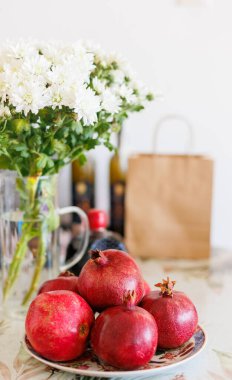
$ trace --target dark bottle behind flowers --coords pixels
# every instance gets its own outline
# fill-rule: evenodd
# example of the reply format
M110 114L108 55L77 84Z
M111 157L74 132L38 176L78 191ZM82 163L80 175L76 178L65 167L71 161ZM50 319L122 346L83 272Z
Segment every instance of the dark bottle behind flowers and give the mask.
M120 149L122 138L122 133L120 132L117 136L117 152L113 156L110 161L110 229L124 236L124 211L125 213L124 204L125 198L126 176L126 172L122 165L122 162L120 154Z
M119 250L126 251L126 248L123 242L122 236L117 233L107 230L108 218L106 212L102 210L96 209L90 209L88 213L89 226L90 230L89 244L84 255L80 261L70 269L75 275L79 275L82 268L89 259L90 257L89 250L97 250L115 249ZM79 245L82 239L81 229L78 230L78 224L74 224L73 226L76 230L73 230L74 234L73 238L68 246L67 251L66 260L70 260L79 249Z
M74 161L72 164L72 204L80 208L87 213L90 209L94 207L94 203L95 199L94 195L95 189L95 173L94 162L92 158L89 156L87 162L83 165L80 164L79 161ZM79 222L75 216L74 222Z

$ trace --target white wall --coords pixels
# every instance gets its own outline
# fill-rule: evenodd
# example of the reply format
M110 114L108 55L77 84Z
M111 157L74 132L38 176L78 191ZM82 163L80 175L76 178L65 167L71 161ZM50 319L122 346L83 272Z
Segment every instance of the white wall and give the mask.
M125 55L131 62L141 78L156 91L164 93L164 100L152 104L143 113L132 116L126 126L124 151L150 151L152 146L151 140L155 122L166 113L181 113L188 117L195 128L195 152L210 154L215 160L215 176L212 239L213 245L232 248L232 72L232 25L231 21L232 7L232 0L91 0L42 0L38 1L24 0L0 0L0 40L19 37L34 37L42 39L53 39L74 40L81 38L94 40L109 50L115 50ZM103 148L94 153L97 158L97 171L98 175L97 200L98 206L108 208L107 194L107 161L101 158L110 156ZM167 147L173 146L176 150L181 149L181 136L177 125L175 130L171 125L165 129ZM64 175L68 183L69 175L67 170ZM65 197L62 202L69 202Z

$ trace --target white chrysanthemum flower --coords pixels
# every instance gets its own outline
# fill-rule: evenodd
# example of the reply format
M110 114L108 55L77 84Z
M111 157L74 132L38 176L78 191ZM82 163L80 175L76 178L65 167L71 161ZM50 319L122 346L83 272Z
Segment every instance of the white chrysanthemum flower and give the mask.
M24 70L29 74L39 76L43 76L45 79L51 67L51 63L42 55L36 54L38 55L36 55L25 57L25 59L22 65L22 70Z
M7 96L9 88L9 84L6 80L6 76L4 72L2 73L0 73L0 97L3 103L4 102L7 100Z
M76 70L77 68L80 74L81 72L83 76L85 81L88 82L89 82L89 77L87 77L87 75L89 76L90 72L95 68L94 61L94 55L92 52L88 52L82 45L78 44L76 44L76 47L74 55L74 62L76 66Z
M130 87L135 90L141 95L139 96L146 96L149 92L148 88L140 81L133 79L130 83Z
M114 83L120 85L124 83L125 77L124 72L121 70L117 69L117 70L110 71L112 72L110 73L113 78Z
M40 125L37 123L31 123L32 128L36 129L40 128Z
M31 111L32 113L37 114L39 109L43 108L47 106L47 100L45 94L45 89L41 86L36 85L34 82L26 82L21 84L17 87L15 87L13 91L9 94L9 103L14 106L17 112L22 112L26 115Z
M118 113L120 111L121 99L114 94L111 90L107 89L104 93L103 91L102 97L101 95L102 101L101 106L106 112L114 114Z
M87 50L88 51L93 53L94 55L94 62L98 64L100 63L103 67L106 67L108 63L107 60L107 55L102 49L99 45L94 46L90 43L86 43L85 46Z
M121 86L119 86L117 91L120 96L120 97L124 98L127 102L127 103L132 104L136 103L137 99L135 94L133 93L133 89L130 88L124 84Z
M85 48L87 52L90 52L94 54L94 55L98 55L100 56L104 54L104 52L99 44L93 44L93 42L89 40L81 40L80 39L79 44Z
M6 43L2 50L3 54L9 59L7 60L14 59L22 59L27 56L32 56L36 54L37 52L36 45L35 47L34 41L30 40L26 41L22 40L20 40L16 43Z
M46 59L48 61L52 64L54 65L61 64L65 61L66 57L67 56L62 55L59 48L59 42L53 43L51 43L47 42L49 43L44 43L39 45L38 48L40 52Z
M76 95L76 100L75 107L74 109L78 116L78 120L83 120L84 125L91 125L95 122L97 121L97 111L98 113L101 109L100 102L100 97L96 95L95 94L93 90L89 88L80 88Z
M47 94L49 98L49 106L51 106L54 110L56 107L60 108L64 105L64 101L62 92L60 87L51 87L47 90Z
M2 118L6 118L11 116L11 113L9 107L5 106L2 104L0 104L0 117Z
M71 84L79 84L79 85L83 83L82 79L78 77L77 72L76 72L71 69L70 65L66 64L64 65L58 65L53 67L51 71L48 72L47 76L48 84L52 86L52 85L59 86L71 86Z
M77 112L79 120L83 120L83 124L90 125L97 121L97 113L102 109L113 115L119 111L121 107L125 107L129 104L143 104L147 99L146 89L136 85L131 75L128 63L118 55L105 53L99 47L80 42L76 43L51 42L41 43L34 41L19 41L18 43L6 46L0 49L0 102L15 107L15 112L22 112L26 115L30 112L37 114L39 110L45 107L58 108L67 107L71 110ZM112 62L116 64L114 69L108 70ZM90 90L90 81L93 88ZM126 100L127 105L122 100Z
M136 91L137 95L138 104L139 103L143 105L147 102L147 96L150 94L152 94L152 91L146 86L145 86L143 82L136 80L134 80L129 83L131 84L129 84L132 89Z
M98 94L100 94L106 90L106 81L99 80L99 78L97 77L95 77L92 82L94 89Z
M54 110L56 107L61 108L63 107L61 106L66 106L72 109L75 107L76 92L76 88L74 86L70 87L66 86L65 84L63 85L58 85L54 84L46 89L46 94L49 101L48 100L49 106L51 106Z
M106 55L105 54L106 58L108 64L112 64L112 63L116 62L118 66L120 66L124 64L125 62L124 58L122 56L115 52L110 52L110 53Z
M72 88L73 87L79 87L84 85L84 83L89 83L90 73L90 69L91 65L89 63L81 67L78 63L76 57L73 57L68 60L62 65L60 64L52 67L52 70L48 72L47 77L48 83L51 85L59 85L68 87Z
M130 78L130 80L134 80L132 79L136 78L136 73L132 68L128 62L125 62L122 67L119 68L124 72L125 77Z
M21 65L19 60L16 60L10 64L9 63L5 64L1 73L0 74L1 87L5 87L7 93L8 90L12 88L13 89L18 85L19 81L19 77L22 76ZM24 72L23 77L25 77L25 73L26 75L28 74Z

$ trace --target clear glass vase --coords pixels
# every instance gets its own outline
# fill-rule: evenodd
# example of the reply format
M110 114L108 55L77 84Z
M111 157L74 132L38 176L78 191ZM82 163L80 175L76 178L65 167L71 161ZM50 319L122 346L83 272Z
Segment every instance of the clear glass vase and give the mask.
M60 209L57 206L57 198L56 194L57 184L57 176L22 177L18 177L15 172L4 171L0 175L0 247L1 257L2 309L7 315L19 317L25 313L29 302L41 283L56 276L59 272L67 269L78 262L84 254L88 244L89 231L87 218L84 212L80 209L76 207L68 207ZM73 212L78 214L82 228L82 243L73 259L65 265L61 265L60 254L59 229L60 215Z

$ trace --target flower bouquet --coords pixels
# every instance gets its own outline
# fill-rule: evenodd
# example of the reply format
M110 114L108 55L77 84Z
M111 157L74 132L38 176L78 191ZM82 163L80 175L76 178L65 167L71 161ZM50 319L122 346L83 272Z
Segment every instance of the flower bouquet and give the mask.
M33 239L37 239L36 248L34 253L35 265L30 287L25 295L23 302L25 304L37 288L46 257L45 231L56 231L59 221L53 201L54 191L53 181L44 181L47 175L52 177L64 166L77 159L82 163L86 161L85 152L101 144L113 150L110 140L112 132L118 132L130 112L139 111L143 109L147 101L153 100L152 94L136 81L127 63L113 55L107 55L96 48L83 43L43 43L31 41L8 44L0 49L0 168L17 172L16 188L19 194L22 217L22 230L13 255L4 284L4 297L6 297L17 278L27 250Z

